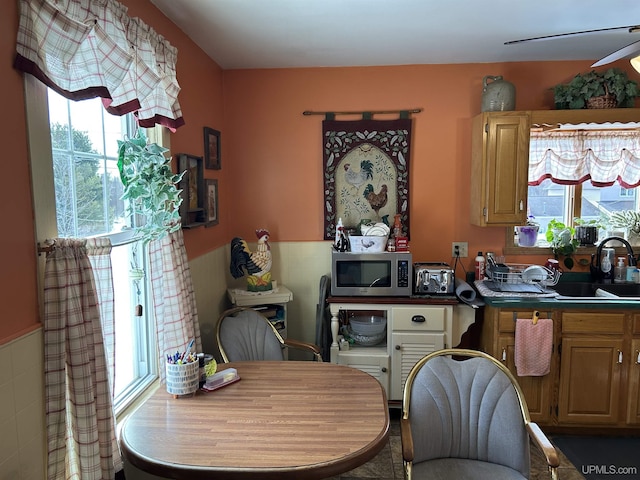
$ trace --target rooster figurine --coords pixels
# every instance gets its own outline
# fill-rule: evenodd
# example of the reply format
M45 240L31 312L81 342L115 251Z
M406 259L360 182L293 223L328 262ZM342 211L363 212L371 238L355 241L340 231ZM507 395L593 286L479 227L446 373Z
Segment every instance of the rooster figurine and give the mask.
M272 290L271 272L272 260L270 248L268 241L269 237L269 231L264 229L256 229L256 235L258 239L257 249L254 253L250 251L246 242L242 238L238 237L233 238L231 245L231 254L230 273L235 279L247 275L248 291L263 291Z

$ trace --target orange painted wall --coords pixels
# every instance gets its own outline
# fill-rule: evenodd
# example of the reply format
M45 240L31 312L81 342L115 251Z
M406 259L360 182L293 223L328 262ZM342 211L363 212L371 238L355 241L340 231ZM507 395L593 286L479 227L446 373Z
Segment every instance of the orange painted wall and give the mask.
M479 112L482 78L486 75L502 75L517 85L517 109L551 108L552 101L549 87L589 68L589 62L567 62L405 66L399 67L251 70L223 71L147 0L121 0L129 9L130 16L139 16L178 48L177 76L182 89L179 97L186 124L172 135L172 151L203 155L203 126L208 126L222 131L222 171L205 170L205 178L219 178L220 224L214 228L185 231L185 240L190 260L228 243L235 234L252 240L255 227L269 227L273 241L317 241L322 239L322 182L321 117L303 117L303 110L372 110L422 107L425 111L414 116L411 193L412 250L417 261L449 260L451 241L468 241L470 252L502 249L505 229L472 227L468 221L468 199L471 117ZM5 175L0 213L5 226L0 242L0 345L39 326L36 277L36 241L34 233L22 75L12 68L18 20L17 2L9 1L0 6L0 73L2 80L0 99L4 114L0 119ZM625 63L619 65L632 72Z
M577 72L588 71L590 62L526 62L528 63L422 65L389 67L250 70L224 71L224 83L226 168L230 169L231 195L233 217L229 218L230 229L236 234L253 239L253 229L260 225L270 229L273 241L317 241L323 238L323 216L321 116L302 116L303 111L350 111L424 108L423 112L414 115L410 180L411 249L415 261L451 261L451 241L468 241L470 257L463 265L469 270L477 250L501 252L505 241L505 228L477 228L469 223L469 200L471 141L471 118L480 112L482 82L484 75L502 75L517 86L516 108L520 110L553 108L553 97L549 87L570 80ZM631 78L639 77L624 61L619 66L629 71ZM509 261L543 261L545 259L520 257Z
M0 118L0 137L3 148L4 169L3 200L0 204L0 214L4 227L0 242L0 345L39 327L36 262L36 241L34 233L24 102L23 75L13 69L18 21L17 0L3 2L0 8L0 74L2 81L0 92L0 103L3 107L3 114ZM179 98L186 123L172 137L172 151L204 155L203 125L224 131L222 95L222 70L179 29L154 7L149 0L121 0L129 9L129 16L139 17L178 48L177 78L182 89ZM222 224L216 228L204 229L186 233L185 240L190 257L196 257L227 241L226 225ZM206 171L205 177L226 179L227 171Z

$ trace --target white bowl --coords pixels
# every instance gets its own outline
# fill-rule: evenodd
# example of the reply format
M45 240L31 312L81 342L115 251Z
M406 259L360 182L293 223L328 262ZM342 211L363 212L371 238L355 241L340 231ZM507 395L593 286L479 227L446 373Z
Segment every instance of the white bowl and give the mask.
M547 271L543 267L536 265L532 265L525 269L522 274L522 281L529 283L538 283L543 281L547 279Z
M379 344L384 341L386 337L386 333L384 330L376 334L367 335L363 334L359 334L355 332L349 327L347 330L347 335L352 338L355 343L362 346L374 346Z
M357 316L349 319L350 328L355 334L372 336L376 336L383 333L386 328L386 318L372 315L373 316Z

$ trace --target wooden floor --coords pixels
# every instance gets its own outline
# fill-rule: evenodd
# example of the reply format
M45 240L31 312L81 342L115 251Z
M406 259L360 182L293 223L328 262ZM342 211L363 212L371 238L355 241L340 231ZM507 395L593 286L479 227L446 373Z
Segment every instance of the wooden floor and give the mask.
M360 467L339 476L331 477L331 480L351 480L366 479L389 480L403 480L403 474L399 422L400 410L393 407L390 411L391 419L391 430L388 444L374 459ZM550 479L544 458L534 446L531 450L531 473L530 480ZM563 480L584 480L584 476L573 466L565 456L561 454L561 463L559 471L559 478Z

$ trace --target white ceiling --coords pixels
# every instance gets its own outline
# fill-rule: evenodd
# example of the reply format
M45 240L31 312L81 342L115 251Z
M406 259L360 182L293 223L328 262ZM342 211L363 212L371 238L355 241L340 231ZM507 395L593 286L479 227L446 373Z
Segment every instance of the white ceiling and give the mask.
M640 33L629 33L625 30L576 36L505 46L504 41L584 30L640 24L640 0L307 0L150 0L224 69L423 64L476 63L547 60L597 60L620 48L640 39Z

